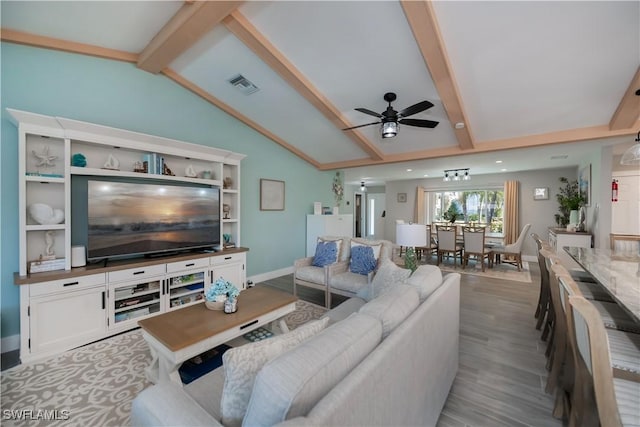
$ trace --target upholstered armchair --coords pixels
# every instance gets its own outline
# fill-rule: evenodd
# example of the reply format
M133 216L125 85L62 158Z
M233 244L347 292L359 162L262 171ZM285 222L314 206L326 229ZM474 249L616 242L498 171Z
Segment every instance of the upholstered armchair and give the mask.
M327 267L327 282L328 286L327 307L331 307L331 294L336 294L351 297L356 296L357 292L371 283L378 266L384 258L392 259L393 243L386 240L369 240L356 238L352 238L348 244L349 250L349 257L345 260ZM359 251L356 246L370 247L373 251L375 260L375 265L365 265L357 259Z
M494 246L491 250L496 257L496 263L506 263L514 265L521 271L522 267L522 258L521 253L523 244L527 234L532 224L526 224L523 228L516 242L506 245L500 245ZM514 261L503 260L503 256L510 256L514 257Z
M350 238L346 237L339 237L324 236L317 240L324 242L336 242L337 248L336 261L327 264L327 262L318 262L317 256L313 256L300 259L294 261L294 277L293 292L297 297L298 286L302 286L320 290L325 293L325 307L330 308L330 296L328 288L328 284L329 268L346 262L348 266L349 254L349 246Z

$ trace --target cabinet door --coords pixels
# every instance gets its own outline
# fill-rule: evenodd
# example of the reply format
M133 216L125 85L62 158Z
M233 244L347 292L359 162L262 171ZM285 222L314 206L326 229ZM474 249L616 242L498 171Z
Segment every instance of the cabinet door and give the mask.
M106 332L105 289L104 286L72 292L62 293L42 297L32 298L30 302L30 335L31 339L30 350L32 355L44 355L58 353L103 337Z
M230 263L228 264L220 265L213 267L212 272L212 281L214 281L221 277L227 281L235 285L238 289L243 290L245 289L245 278L244 263Z

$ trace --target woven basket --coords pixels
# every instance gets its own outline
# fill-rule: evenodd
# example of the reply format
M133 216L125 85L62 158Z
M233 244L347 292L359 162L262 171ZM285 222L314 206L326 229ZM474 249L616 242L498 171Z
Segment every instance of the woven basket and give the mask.
M225 302L223 301L205 301L205 304L208 309L213 310L223 310Z

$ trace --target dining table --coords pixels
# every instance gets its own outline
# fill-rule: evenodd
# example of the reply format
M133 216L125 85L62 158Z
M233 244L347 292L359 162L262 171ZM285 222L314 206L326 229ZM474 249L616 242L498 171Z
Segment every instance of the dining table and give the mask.
M614 252L609 249L600 248L565 247L563 249L608 292L621 307L640 324L640 251L628 252Z

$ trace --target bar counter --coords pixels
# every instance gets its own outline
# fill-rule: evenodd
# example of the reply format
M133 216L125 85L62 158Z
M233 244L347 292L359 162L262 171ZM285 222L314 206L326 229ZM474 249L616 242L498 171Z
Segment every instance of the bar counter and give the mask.
M634 318L636 322L640 323L640 254L633 252L613 252L608 249L598 248L564 247L565 251L606 289L616 301L623 308Z

